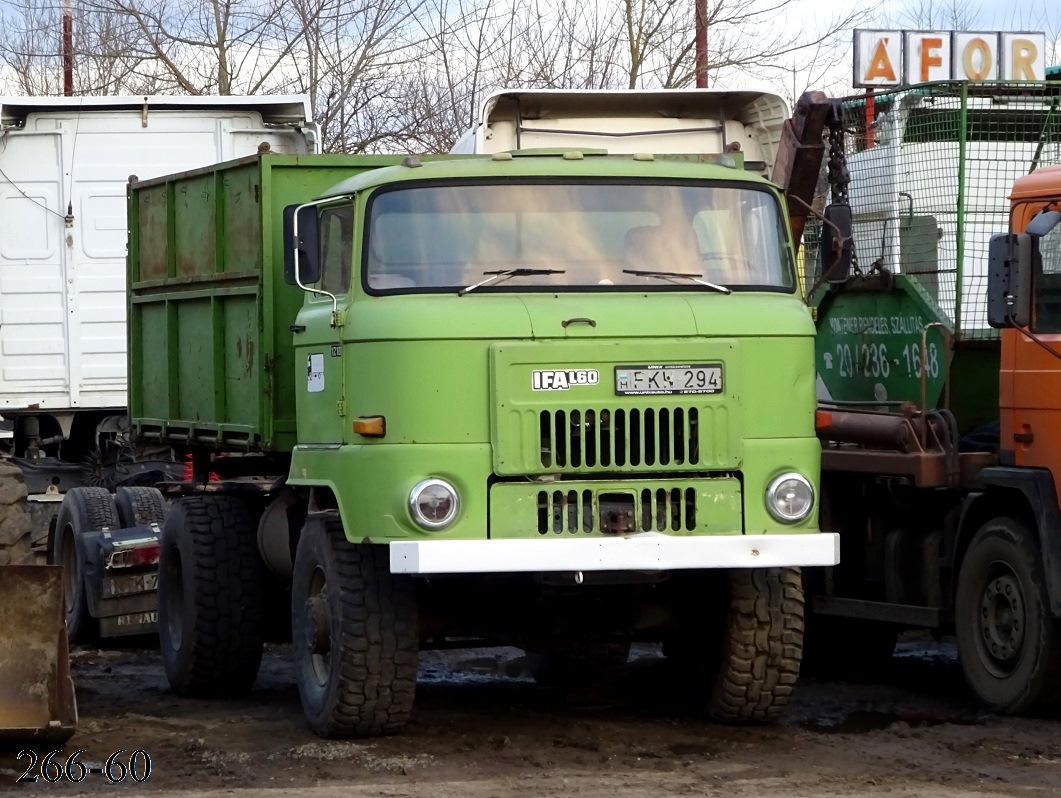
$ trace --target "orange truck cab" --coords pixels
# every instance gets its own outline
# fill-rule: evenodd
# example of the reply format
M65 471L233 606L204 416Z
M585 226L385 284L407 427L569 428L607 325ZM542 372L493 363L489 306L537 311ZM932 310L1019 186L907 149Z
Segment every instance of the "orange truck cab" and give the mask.
M955 628L965 671L975 691L993 708L1022 712L1051 710L1061 706L1061 481L1061 167L1049 165L1016 180L1011 194L1010 231L991 238L988 283L988 323L1002 330L998 464L980 471L977 489L965 496L962 527L981 528L969 544L958 581Z
M1025 318L1002 318L993 326L1003 326L1000 383L1000 461L1006 465L1047 470L1057 496L1061 496L1061 223L1061 166L1043 167L1016 181L1011 196L1011 234L1003 237L1008 257L990 289L999 289L1000 307L1023 311Z

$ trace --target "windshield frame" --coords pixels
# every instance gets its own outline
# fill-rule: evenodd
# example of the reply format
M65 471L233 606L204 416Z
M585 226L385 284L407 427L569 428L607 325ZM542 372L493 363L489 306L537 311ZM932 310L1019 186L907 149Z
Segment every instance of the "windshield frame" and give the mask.
M797 294L799 281L783 199L771 184L740 180L690 178L582 177L550 175L516 178L437 178L394 182L374 188L366 199L361 223L354 226L358 237L360 282L361 290L369 296L456 294L464 285L380 288L369 286L368 261L369 252L368 239L373 205L377 198L392 192L416 188L480 185L498 186L523 185L577 184L603 186L640 185L647 184L665 186L720 188L759 192L769 196L777 210L777 223L781 247L780 264L790 285L724 283L733 293L754 292L781 294ZM601 285L521 285L516 279L476 288L474 294L498 293L571 294L595 293L599 294L675 292L720 295L717 291L693 281L653 281L640 285L629 284Z

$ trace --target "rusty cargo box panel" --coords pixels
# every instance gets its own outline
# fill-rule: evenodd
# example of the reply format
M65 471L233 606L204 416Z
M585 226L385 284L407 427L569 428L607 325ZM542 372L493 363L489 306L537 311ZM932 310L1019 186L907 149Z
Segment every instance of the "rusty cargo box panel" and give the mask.
M178 447L206 445L229 450L280 452L291 450L295 442L294 361L290 324L303 300L303 292L283 280L282 211L286 205L309 201L336 183L360 171L399 163L398 156L292 156L265 154L131 185L129 193L129 249L128 262L129 408L136 436Z

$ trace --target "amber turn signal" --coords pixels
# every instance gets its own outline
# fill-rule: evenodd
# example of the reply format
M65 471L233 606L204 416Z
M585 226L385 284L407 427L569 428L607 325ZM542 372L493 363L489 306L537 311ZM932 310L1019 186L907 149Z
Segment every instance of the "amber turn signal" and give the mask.
M831 412L818 409L816 412L815 422L816 430L828 430L832 425L833 421L833 417Z
M369 417L361 417L353 422L353 431L358 434L368 437L384 437L386 428L385 417L381 416L373 416Z

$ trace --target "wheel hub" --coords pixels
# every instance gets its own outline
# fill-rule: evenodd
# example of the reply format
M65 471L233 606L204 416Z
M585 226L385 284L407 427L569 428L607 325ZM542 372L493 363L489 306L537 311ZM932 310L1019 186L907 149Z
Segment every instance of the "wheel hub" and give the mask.
M985 651L996 664L1010 671L1015 665L1021 650L1025 632L1025 618L1022 593L1019 583L1010 573L994 577L986 584L981 598L980 615L980 626Z

